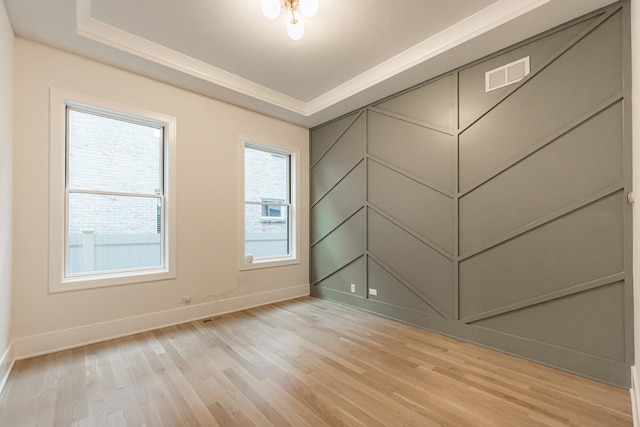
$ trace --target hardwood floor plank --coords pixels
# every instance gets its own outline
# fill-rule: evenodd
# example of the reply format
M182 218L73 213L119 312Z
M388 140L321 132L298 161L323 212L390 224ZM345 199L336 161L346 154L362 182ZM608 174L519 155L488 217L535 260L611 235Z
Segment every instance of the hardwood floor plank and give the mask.
M371 416L383 425L393 425L395 419L399 419L410 425L439 425L435 423L425 423L424 419L404 405L399 403L388 395L373 389L363 382L355 382L349 377L325 364L319 359L320 368L310 376L315 382L317 388L333 394L337 406L342 406L340 402L348 402L348 407L344 406L345 410L354 408L365 416L359 418L365 421L367 425L375 425L370 420ZM356 412L351 412L355 416Z
M293 426L306 426L313 427L330 426L309 408L300 403L295 397L280 387L280 385L269 378L261 382L257 389L262 395L270 395L270 400L274 408Z
M619 389L325 300L307 297L201 320L17 362L0 399L0 426L39 426L292 426L296 427L347 426L453 426L632 426L631 407L628 390Z
M271 406L269 402L258 393L256 389L250 386L237 372L232 369L225 369L223 372L238 389L241 392L258 408L271 423L274 427L291 427L291 424L278 412Z
M230 416L230 422L224 423L216 416L221 426L269 426L271 424L264 414L256 407L250 399L246 396L225 376L223 372L216 370L214 374L215 380L222 390L226 390L224 395L216 394L218 398L216 405L225 409L226 414Z

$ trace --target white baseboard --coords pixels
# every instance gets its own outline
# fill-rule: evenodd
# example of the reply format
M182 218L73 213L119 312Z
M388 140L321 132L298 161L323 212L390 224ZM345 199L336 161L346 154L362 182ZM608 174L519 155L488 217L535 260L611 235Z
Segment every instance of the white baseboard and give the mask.
M640 379L637 371L636 366L631 366L631 387L630 391L632 407L633 425L635 427L640 427L640 415L639 411L640 407Z
M19 338L13 341L13 359L19 360L90 344L124 336L209 317L309 295L310 284L304 284L286 288L226 299L169 310L93 324Z
M6 384L7 380L15 362L13 340L4 353L0 358L0 394L1 394Z

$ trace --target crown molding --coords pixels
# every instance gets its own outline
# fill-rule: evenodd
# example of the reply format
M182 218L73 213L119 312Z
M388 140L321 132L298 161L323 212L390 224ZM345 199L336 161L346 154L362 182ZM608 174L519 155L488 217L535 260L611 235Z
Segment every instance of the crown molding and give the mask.
M117 49L223 87L302 115L307 115L306 103L214 66L151 41L108 24L91 16L91 0L77 0L77 23L76 30L77 34Z
M533 10L550 2L552 0L501 0L425 40L361 74L309 102L308 107L310 114L316 113L392 77L458 46L470 40L494 29Z
M76 10L77 18L76 32L79 35L175 70L306 117L313 115L378 84L392 77L458 46L550 2L552 0L501 0L476 13L393 57L381 63L308 102L304 102L209 64L103 22L91 16L91 0L77 0Z

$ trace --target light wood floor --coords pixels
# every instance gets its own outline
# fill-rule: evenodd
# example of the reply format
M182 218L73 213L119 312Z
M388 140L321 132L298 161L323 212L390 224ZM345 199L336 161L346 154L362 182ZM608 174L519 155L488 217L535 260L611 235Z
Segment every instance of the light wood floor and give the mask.
M614 388L324 300L307 297L202 321L198 321L17 362L0 401L0 426L296 426L588 426L632 426L629 390Z

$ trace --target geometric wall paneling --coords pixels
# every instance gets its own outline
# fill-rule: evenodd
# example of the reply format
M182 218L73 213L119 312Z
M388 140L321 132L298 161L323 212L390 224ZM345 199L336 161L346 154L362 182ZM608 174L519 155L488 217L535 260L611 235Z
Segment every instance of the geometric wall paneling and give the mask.
M593 24L595 18L591 18L550 34L540 39L535 40L520 47L482 61L460 71L458 84L459 92L459 117L460 127L464 128L495 104L499 99L513 89L512 84L486 93L485 89L485 73L528 56L530 57L530 68L532 72L536 71L543 63L551 58L559 49Z
M311 248L311 283L314 284L340 269L365 253L364 243L365 221L364 209L362 209Z
M315 285L320 287L332 289L336 291L362 297L366 297L367 292L366 281L366 261L365 256L361 256L361 257L317 283ZM350 284L356 284L356 289L355 293L351 293Z
M311 170L311 205L315 204L355 166L364 158L365 131L364 118L364 114L360 116L314 166Z
M401 280L425 301L439 312L450 318L453 312L453 261L430 247L424 242L374 211L369 209L368 220L368 251L371 257L400 280Z
M510 233L612 186L617 189L622 188L623 173L622 156L622 103L618 102L608 108L472 191L459 198L460 255L464 256L469 251L487 245Z
M367 169L368 179L367 187L368 191L367 198L368 203L419 235L424 239L431 242L438 247L446 251L449 255L453 255L453 199L438 192L395 171L372 160L369 160Z
M532 73L524 84L462 133L459 138L460 191L465 191L478 181L491 175L499 168L526 152L561 128L619 93L622 88L622 32L621 13L618 12L537 73Z
M629 370L633 362L633 328L631 208L626 199L631 188L630 51L630 2L620 2L388 97L329 124L311 129L311 278L313 294L613 384L629 387ZM518 82L485 94L485 72L529 56L531 73Z
M453 129L454 107L454 85L453 76L449 75L418 88L375 105L376 108L401 116L419 121L439 127L447 129Z
M311 218L310 239L312 245L334 229L365 205L364 177L365 169L364 162L361 162L338 183L330 192L311 208L310 214Z
M387 304L415 311L434 316L443 317L419 296L394 277L381 266L373 260L369 258L368 265L369 288L376 289L378 295L369 295L368 298L374 300Z
M454 143L453 136L369 110L367 122L367 148L370 155L392 165L413 176L428 182L431 187L450 194L453 190Z
M600 200L460 262L459 267L459 309L461 318L479 315L526 301L538 297L551 296L557 292L612 276L624 271L623 259L624 240L622 207L624 203L622 190Z
M611 284L564 297L551 301L492 317L472 323L473 325L540 342L584 353L619 361L625 360L624 318L624 282L617 282Z
M310 164L313 166L342 135L351 125L357 117L357 113L354 113L323 126L315 129L311 135L310 160Z

